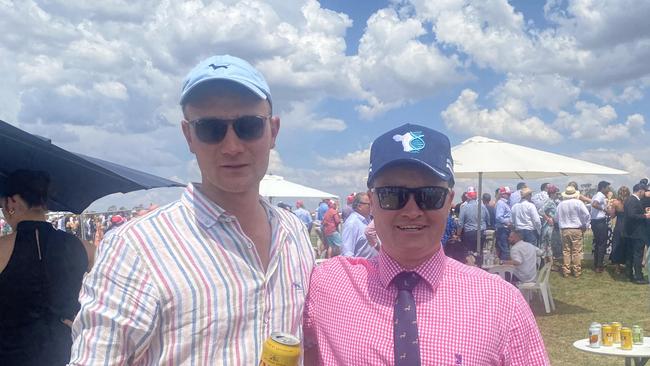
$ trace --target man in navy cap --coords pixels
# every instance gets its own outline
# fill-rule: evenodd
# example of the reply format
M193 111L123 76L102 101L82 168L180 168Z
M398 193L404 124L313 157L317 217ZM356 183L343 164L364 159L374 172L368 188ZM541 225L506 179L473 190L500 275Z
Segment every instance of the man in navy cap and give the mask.
M261 74L245 61L228 55L211 57L197 65L185 78L180 99L183 115L181 127L189 149L196 157L201 174L201 183L189 183L180 200L124 225L106 238L100 246L97 263L85 280L80 296L81 311L74 323L71 365L163 365L259 365L264 340L273 332L285 332L300 337L302 312L314 255L305 227L299 219L289 211L271 205L259 196L259 186L268 166L270 151L274 146L280 127L280 119L273 115L270 89Z
M320 265L312 273L304 320L305 364L344 365L548 365L549 361L535 320L527 303L516 288L497 277L477 268L466 266L446 256L440 245L454 193L453 162L448 138L439 132L423 126L406 124L377 137L371 147L368 179L369 197L377 233L382 242L380 253L372 259L337 257Z

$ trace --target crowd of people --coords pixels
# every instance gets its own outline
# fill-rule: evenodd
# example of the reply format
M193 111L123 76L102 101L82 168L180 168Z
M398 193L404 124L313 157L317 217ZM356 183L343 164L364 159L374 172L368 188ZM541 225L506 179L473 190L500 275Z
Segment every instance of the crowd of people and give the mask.
M514 191L500 186L496 204L486 195L479 204L476 189L467 189L460 204L453 208L455 179L449 139L444 134L422 125L404 124L376 137L371 147L366 191L350 195L340 213L335 200L322 200L313 218L299 200L295 210L260 199L259 188L280 129L280 118L274 114L270 89L262 74L244 60L228 55L216 55L201 62L188 73L180 93L181 129L189 150L195 155L201 175L200 182L189 183L178 200L131 221L121 215L88 217L91 238L104 231L94 264L87 274L89 258L79 238L79 220L57 218L57 231L47 219L48 177L44 172L18 171L11 174L0 188L0 208L13 233L0 237L0 365L259 365L265 342L273 332L289 333L301 341L304 352L297 363L308 365L550 365L548 355L531 309L517 288L477 267L468 266L447 256L459 248L467 254L482 244L481 233L494 227L500 258L520 265L561 239L563 250L552 251L563 258L563 272L580 276L581 244L578 239L589 225L600 235L605 232L598 219L622 215L623 226L617 230L619 243L611 258L624 247L625 269L639 282L638 259L647 241L646 184L636 184L627 200L623 191L603 202L599 194L587 199L571 184L561 193L562 201L557 203L558 188L547 183L536 195L522 183ZM329 259L318 265L309 230L316 229L323 243L319 254ZM603 236L595 240L596 270L602 269ZM517 275L526 280L531 268L523 268ZM479 223L475 216L479 206L485 211ZM599 193L607 197L609 190L607 183Z

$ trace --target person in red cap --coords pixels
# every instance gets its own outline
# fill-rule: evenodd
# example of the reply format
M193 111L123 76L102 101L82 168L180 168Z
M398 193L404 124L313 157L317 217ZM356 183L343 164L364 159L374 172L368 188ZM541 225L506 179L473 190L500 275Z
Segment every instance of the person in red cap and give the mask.
M296 208L293 212L305 225L307 228L308 232L311 232L312 225L313 221L310 212L304 208L304 202L301 200L297 200L295 204Z

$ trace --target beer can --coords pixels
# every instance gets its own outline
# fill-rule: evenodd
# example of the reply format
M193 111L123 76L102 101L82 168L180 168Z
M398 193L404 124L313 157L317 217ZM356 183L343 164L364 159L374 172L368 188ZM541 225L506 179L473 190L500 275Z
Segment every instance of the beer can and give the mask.
M273 332L270 336L263 344L262 355L259 366L297 366L301 355L300 347L300 340L291 334L279 332Z
M601 347L601 330L599 326L595 324L592 323L592 324L589 329L589 347L593 348L597 348Z
M613 328L611 325L607 324L608 325L603 325L602 330L603 337L602 340L602 345L607 347L611 347L613 344L614 335L613 334Z
M634 325L632 328L632 332L633 342L636 345L642 345L644 341L644 337L643 328L638 325Z
M622 327L620 331L621 345L621 349L626 350L632 350L633 346L632 334L632 330L628 327Z
M620 332L622 325L620 322L613 322L609 324L612 326L613 336L613 343L615 344L619 344L621 343Z

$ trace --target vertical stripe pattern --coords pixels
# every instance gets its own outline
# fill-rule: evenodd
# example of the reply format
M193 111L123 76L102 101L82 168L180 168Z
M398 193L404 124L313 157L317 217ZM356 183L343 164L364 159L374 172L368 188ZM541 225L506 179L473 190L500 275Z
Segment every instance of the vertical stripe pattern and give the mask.
M242 231L237 219L209 200L190 183L179 201L161 208L142 218L131 221L115 232L108 234L100 246L94 269L85 277L80 295L81 310L74 322L71 365L255 365L259 363L263 341L273 332L280 331L302 337L301 320L310 275L314 262L314 255L309 237L302 222L290 212L274 207L262 200L272 229L271 257L267 270L263 270L253 243Z

